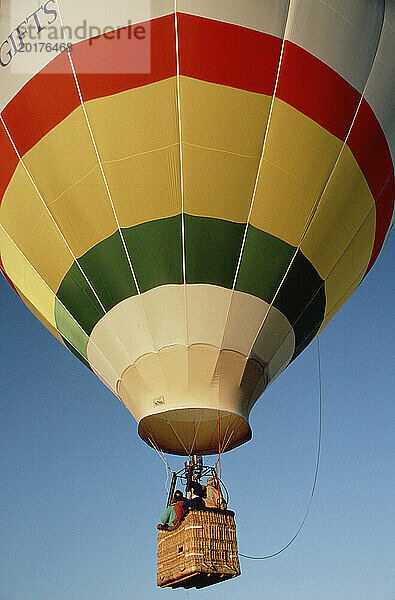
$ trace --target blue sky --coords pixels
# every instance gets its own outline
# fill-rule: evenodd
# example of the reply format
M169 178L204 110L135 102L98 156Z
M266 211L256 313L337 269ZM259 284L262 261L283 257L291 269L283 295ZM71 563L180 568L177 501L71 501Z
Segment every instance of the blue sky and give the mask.
M260 598L287 600L393 600L395 585L393 574L394 432L394 273L395 243L392 235L371 273L321 335L323 386L323 441L319 479L309 518L295 543L282 555L262 562L242 559L242 577L201 591L165 590L156 589L156 524L165 504L165 468L159 457L138 438L135 422L124 407L74 356L61 346L27 310L2 277L0 284L1 383L0 440L1 507L0 512L0 600L143 600L175 597L219 600ZM295 533L305 512L314 473L318 428L318 389L315 341L265 393L252 411L253 441L223 456L223 474L231 495L230 505L236 512L240 553L264 555L278 551ZM168 457L173 469L181 468L182 458Z

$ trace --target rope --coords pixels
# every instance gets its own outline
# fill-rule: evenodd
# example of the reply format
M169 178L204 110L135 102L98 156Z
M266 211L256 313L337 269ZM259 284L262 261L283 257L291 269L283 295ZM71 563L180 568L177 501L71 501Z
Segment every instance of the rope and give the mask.
M190 456L190 454L183 441L180 437L172 424L172 423L167 417L165 412L165 414L166 422L172 430L178 440L183 448L186 454L186 456Z
M282 553L292 544L299 534L304 525L311 507L313 497L315 492L318 475L321 451L322 429L322 385L321 364L319 340L317 336L317 353L318 371L319 393L319 430L317 454L316 464L314 478L307 508L303 519L298 529L295 534L287 544L278 551L272 554L265 556L251 556L238 553L240 557L256 560L270 559Z
M164 483L165 491L166 489L167 494L169 494L169 490L167 485L169 477L169 473L173 473L173 471L169 465L167 460L163 452L163 451L160 450L152 438L148 438L148 440L151 444L151 445L157 453L160 458L164 462L166 471L166 479Z
M192 455L197 437L200 426L202 422L203 417L204 409L201 409L200 416L197 427L195 429L195 435L192 444L190 452L190 456ZM194 424L196 423L195 421Z
M235 429L233 428L223 448L223 452L225 452L226 449L230 442L235 431Z

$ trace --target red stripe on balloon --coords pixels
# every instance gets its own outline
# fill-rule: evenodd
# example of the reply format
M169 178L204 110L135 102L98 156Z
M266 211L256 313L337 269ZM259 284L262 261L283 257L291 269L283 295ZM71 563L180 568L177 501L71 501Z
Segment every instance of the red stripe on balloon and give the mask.
M387 180L393 168L392 159L390 154L385 136L372 110L365 99L363 99L353 127L347 142L368 182L374 198L376 200Z
M329 66L290 41L285 41L284 49L277 90L277 96L319 124L339 139L344 140L351 124L361 96L354 88Z
M0 122L0 158L1 156L0 165L0 205L4 194L19 161L18 157L14 149L7 133L2 124Z
M156 82L176 75L177 70L174 14L163 17L121 29L118 36L109 39L106 34L80 43L75 46L72 55L84 101L110 95ZM146 34L148 43L134 39L134 33L137 28L143 28ZM147 51L150 62L145 72L132 72L141 65L145 68Z
M3 110L2 115L20 154L23 155L28 151L43 137L58 124L78 106L79 100L70 65L66 53L61 53L29 81L22 88Z
M260 32L234 25L217 21L180 13L178 17L179 32L180 72L183 75L210 82L238 88L257 93L272 95L274 89L282 42L279 38Z
M383 132L371 108L364 98L347 142L365 177L376 203L376 234L370 262L367 271L371 268L381 249L391 222L394 208L394 184L393 165L387 142Z
M123 28L123 34L119 38L109 39L103 36L74 44L71 55L84 101L109 95L158 81L176 75L174 20L173 15L150 21L151 47L151 70L146 73L127 73L128 63L133 64L135 50L139 42L131 43L128 33L133 27ZM1 112L21 155L25 154L42 138L80 105L80 99L67 52L61 53L28 82L24 86ZM112 69L112 73L107 72Z
M376 228L375 239L369 264L365 273L365 277L372 267L380 252L384 243L392 218L394 203L394 174L392 170L387 182L378 199L376 205Z

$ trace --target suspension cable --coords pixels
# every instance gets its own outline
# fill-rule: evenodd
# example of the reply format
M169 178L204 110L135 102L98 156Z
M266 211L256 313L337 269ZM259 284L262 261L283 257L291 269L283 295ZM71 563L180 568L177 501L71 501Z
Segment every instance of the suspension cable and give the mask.
M315 491L317 482L321 451L322 429L322 383L321 364L319 340L317 336L316 340L317 344L317 359L319 391L319 430L317 455L314 478L307 509L298 529L294 535L288 543L278 551L272 554L265 556L251 556L238 553L239 556L247 559L260 560L273 558L283 552L292 544L299 534L304 525L311 507L312 501Z
M168 485L169 474L172 473L173 475L173 471L169 465L165 455L164 454L162 450L160 450L156 443L153 439L149 438L148 439L148 440L163 462L165 466L166 474L166 479L164 483L164 487L166 491L167 495L169 492Z

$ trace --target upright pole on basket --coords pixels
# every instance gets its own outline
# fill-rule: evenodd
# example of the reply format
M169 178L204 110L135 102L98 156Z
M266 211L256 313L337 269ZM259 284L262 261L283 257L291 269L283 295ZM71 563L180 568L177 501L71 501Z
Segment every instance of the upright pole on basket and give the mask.
M190 491L192 483L193 467L192 461L190 458L185 464L186 477L187 477L186 493Z

